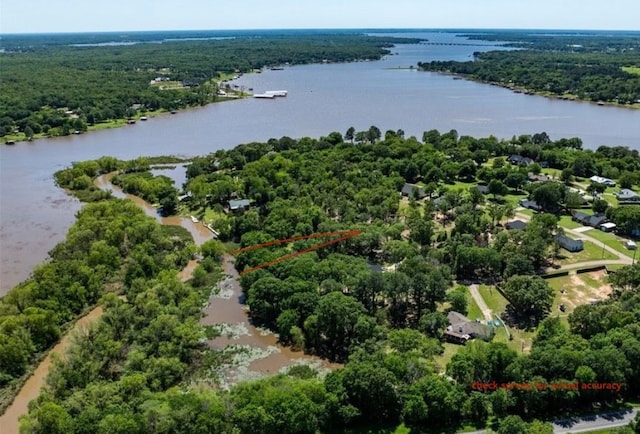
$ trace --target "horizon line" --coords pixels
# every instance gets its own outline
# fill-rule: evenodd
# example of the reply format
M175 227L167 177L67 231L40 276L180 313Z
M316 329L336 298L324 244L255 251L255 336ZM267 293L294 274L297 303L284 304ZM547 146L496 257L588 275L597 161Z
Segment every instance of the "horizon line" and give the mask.
M45 31L23 32L1 32L0 37L5 36L53 35L109 34L127 33L188 32L231 32L284 31L390 31L502 31L543 31L550 32L554 31L565 32L587 32L632 33L640 33L639 29L608 29L586 28L555 28L533 27L352 27L294 27L288 28L264 28L204 29L162 29L130 30L68 31Z

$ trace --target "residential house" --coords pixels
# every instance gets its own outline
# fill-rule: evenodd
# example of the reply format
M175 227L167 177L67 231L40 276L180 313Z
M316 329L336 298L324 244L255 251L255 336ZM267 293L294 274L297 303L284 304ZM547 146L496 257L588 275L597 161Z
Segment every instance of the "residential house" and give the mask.
M472 321L460 313L458 312L450 311L447 316L449 323L444 335L448 341L456 343L466 343L469 339L476 338L486 338L490 336L490 332L484 324L478 321Z
M527 226L527 223L521 220L515 220L513 221L507 222L505 226L507 230L525 230Z
M565 235L559 234L554 237L560 246L561 247L570 252L578 252L584 249L583 240L576 240L569 237Z
M534 200L525 199L521 199L518 203L519 203L519 205L525 208L534 210L539 211L543 208Z
M411 197L413 196L411 195L417 194L417 197L421 199L425 197L426 195L425 188L418 185L409 183L405 183L401 191L402 196Z
M619 202L640 202L640 195L637 193L629 189L621 189L620 193L615 194Z
M537 175L529 171L528 176L528 180L533 183L546 182L551 181L550 177L546 175L540 174Z
M591 182L597 183L599 184L603 184L609 187L615 187L616 183L613 180L599 176L591 176L593 177L589 178Z
M241 199L237 200L230 200L228 204L229 208L229 210L234 212L236 211L245 210L249 208L250 206L250 201L247 199Z
M606 216L603 214L598 214L592 215L581 212L573 212L572 220L573 220L586 226L590 226L595 228L599 228L602 224L606 222Z
M522 166L527 166L533 163L535 161L530 158L521 156L521 155L514 154L509 157L508 161L512 164Z

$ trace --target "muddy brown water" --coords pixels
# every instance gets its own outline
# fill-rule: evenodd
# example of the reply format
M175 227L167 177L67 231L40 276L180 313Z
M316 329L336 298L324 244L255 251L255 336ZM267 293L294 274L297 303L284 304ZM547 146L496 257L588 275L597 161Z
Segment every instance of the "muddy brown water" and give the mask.
M219 372L224 385L232 385L239 381L271 375L295 364L307 364L325 372L342 365L330 363L320 358L307 355L301 351L293 351L289 348L279 344L277 336L269 331L252 326L247 306L243 302L243 295L239 280L239 274L235 268L233 255L224 255L223 270L227 278L219 283L220 293L211 295L201 321L202 325L215 325L224 324L225 333L221 336L208 342L211 347L217 349L223 349L230 345L239 346L251 355L237 358L235 363L225 367ZM198 246L213 238L213 234L202 222L194 223L190 218L178 217L161 217L154 206L139 197L124 193L121 189L110 182L115 173L99 176L95 181L95 185L103 189L111 190L114 196L130 199L144 210L146 214L155 218L163 224L182 226L190 232ZM190 261L181 273L181 279L187 280L197 265L197 261Z
M294 351L290 348L280 345L276 335L268 330L258 328L253 325L248 314L248 308L242 302L244 297L239 281L239 274L235 267L235 257L225 254L223 261L223 270L227 278L219 283L220 293L211 296L209 305L205 311L205 316L201 322L206 325L226 324L232 331L210 341L210 346L221 350L229 345L236 345L257 350L254 355L243 358L235 365L229 366L221 372L223 384L233 384L239 381L275 374L291 366L299 364L308 364L323 373L336 368L342 365L331 363L318 357L308 355L301 351Z
M211 348L223 349L230 345L241 346L250 356L238 357L235 363L223 367L218 371L224 387L228 387L242 380L262 377L275 374L290 366L298 364L307 364L325 373L342 365L330 363L320 358L307 355L300 351L294 351L279 344L275 334L252 326L247 307L243 303L243 294L238 280L240 276L234 265L234 257L225 254L223 267L226 278L220 283L221 289L220 293L211 296L201 321L202 325L212 325L223 324L234 331L209 341ZM19 432L19 417L28 413L28 403L38 397L51 367L53 355L63 356L73 339L74 331L82 331L102 316L103 308L98 306L77 321L71 332L64 335L60 341L38 366L21 389L12 403L0 418L0 434L14 434ZM201 223L194 223L190 218L174 217L161 217L153 206L139 197L127 194L109 181L115 174L107 174L96 178L95 183L98 187L111 190L115 196L132 200L149 215L158 219L162 224L184 226L192 235L197 246L214 237L212 232ZM192 259L179 273L179 277L183 282L189 279L199 262Z

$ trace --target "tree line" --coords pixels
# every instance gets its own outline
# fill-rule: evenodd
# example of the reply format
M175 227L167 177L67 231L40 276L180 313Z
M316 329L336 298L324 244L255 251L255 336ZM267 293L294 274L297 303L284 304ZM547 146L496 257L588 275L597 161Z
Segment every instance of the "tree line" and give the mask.
M462 423L483 427L489 422L504 433L516 426L522 432L549 432L549 426L535 420L637 398L640 309L638 265L621 269L610 279L615 291L609 300L576 308L567 325L548 315L551 291L534 271L552 258L558 217L547 212L535 216L525 231L505 231L497 224L509 210L507 204L486 199L476 188L457 190L450 186L486 176L506 184L510 175L517 190L524 190L525 167L509 164L504 157L517 152L571 170L626 171L638 164L638 153L621 147L584 151L578 138L551 141L545 133L509 139L459 137L457 132L426 131L422 143L398 130L380 134L371 128L348 139L336 132L320 138L284 138L242 145L192 160L185 188L192 194L185 204L195 216L212 210L223 241L234 241L245 246L308 233L360 229L363 234L343 242L246 275L241 280L253 320L278 332L282 342L346 365L323 378L304 366L271 378L241 384L225 392L201 385L216 381L210 374L225 355L195 344L206 333L192 323L212 286L207 273L215 273L217 258L225 248L217 240L203 249L205 259L191 284L181 284L168 274L123 282L127 301L113 300L97 333L81 340L81 351L52 375L52 389L41 396L25 423L25 432L112 432L293 432L339 431L368 425L403 424L418 429L437 426L447 430ZM451 285L454 279L494 279L501 282L523 324L538 330L530 354L520 354L502 343L477 341L464 346L446 366L439 366L434 357L441 353L448 308L466 313L466 296ZM617 382L625 385L619 394L608 391L507 390L476 391L473 382ZM268 261L291 251L283 247L245 252L236 258L239 270ZM422 183L431 198L409 197L401 207L400 190L406 181ZM234 214L225 208L231 198L249 198L251 209ZM395 264L393 271L382 274L372 269L372 263ZM79 167L70 168L64 179L87 176ZM297 251L313 244L305 239L290 247ZM522 195L535 195L536 189L556 190L543 183ZM494 182L496 200L503 195Z
M634 104L640 101L640 75L625 68L640 66L640 55L637 35L618 34L614 37L607 35L569 35L553 36L507 32L487 35L469 35L474 38L502 41L507 45L518 49L474 53L474 60L465 62L445 61L421 62L418 66L423 70L442 71L465 75L478 80L507 87L562 96L576 97L582 100L613 102L624 104Z

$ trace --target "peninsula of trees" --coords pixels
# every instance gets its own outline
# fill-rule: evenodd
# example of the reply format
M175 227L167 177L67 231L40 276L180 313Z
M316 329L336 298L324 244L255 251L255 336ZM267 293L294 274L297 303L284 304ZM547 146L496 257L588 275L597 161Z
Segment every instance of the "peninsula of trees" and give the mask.
M640 35L636 32L620 32L605 35L597 32L590 34L563 32L551 35L540 32L503 31L492 33L476 33L468 35L471 39L478 39L504 42L505 50L476 53L474 61L438 61L419 63L421 70L440 71L463 75L473 79L510 88L518 92L537 93L562 98L627 105L636 107L640 106Z
M571 266L574 255L560 248L558 235L572 234L571 213L577 209L589 214L595 207L631 234L640 232L640 205L618 202L612 187L588 181L594 175L610 178L631 191L639 186L640 155L624 147L582 150L579 138L552 140L544 133L503 139L460 136L455 132L426 131L420 139L373 126L362 131L333 132L322 138L283 138L247 144L191 160L177 211L197 216L215 228L221 238L202 249L203 261L190 282L182 283L157 268L172 268L183 261L183 245L163 241L159 231L143 221L135 239L119 221L120 213L132 214L120 200L104 200L87 179L109 171L129 172L120 179L140 194L170 195L163 181L146 174L147 161L124 162L107 158L77 164L56 174L57 183L97 202L87 207L79 222L113 221L115 226L96 232L74 229L70 234L90 241L55 250L60 261L94 261L115 272L125 299L108 298L104 319L53 372L46 392L38 399L24 423L25 433L146 432L235 432L296 433L340 432L372 425L448 431L464 427L493 427L500 433L550 433L550 425L539 420L616 406L638 399L640 388L640 266L621 254L617 271L608 278L612 294L592 303L583 302L561 316L556 303L561 292L546 280L554 265ZM253 321L277 332L281 342L344 365L323 377L305 367L223 390L211 376L225 355L199 343L205 332L196 322L218 268L216 260L224 251L274 240L336 230L361 230L360 236L245 275L241 281ZM31 326L30 306L47 309L39 284L55 285L53 274L38 272L35 279L20 287L0 302L3 344L21 356L4 360L2 366L18 366L1 377L8 381L22 371L42 333ZM452 311L474 318L481 315L466 286L488 284L507 301L500 320L529 340L527 351L494 328L462 347L444 342ZM236 265L239 271L310 246L308 239L285 246L240 253ZM499 384L619 384L621 389L562 390L555 388L476 388L492 382ZM74 292L66 292L78 310L97 299L81 299L85 282L73 282ZM525 228L508 230L504 219L515 215L528 221ZM536 212L519 208L519 201L536 202ZM592 192L585 206L579 199L582 189ZM620 432L638 432L637 423ZM140 233L155 234L148 241L140 239Z

